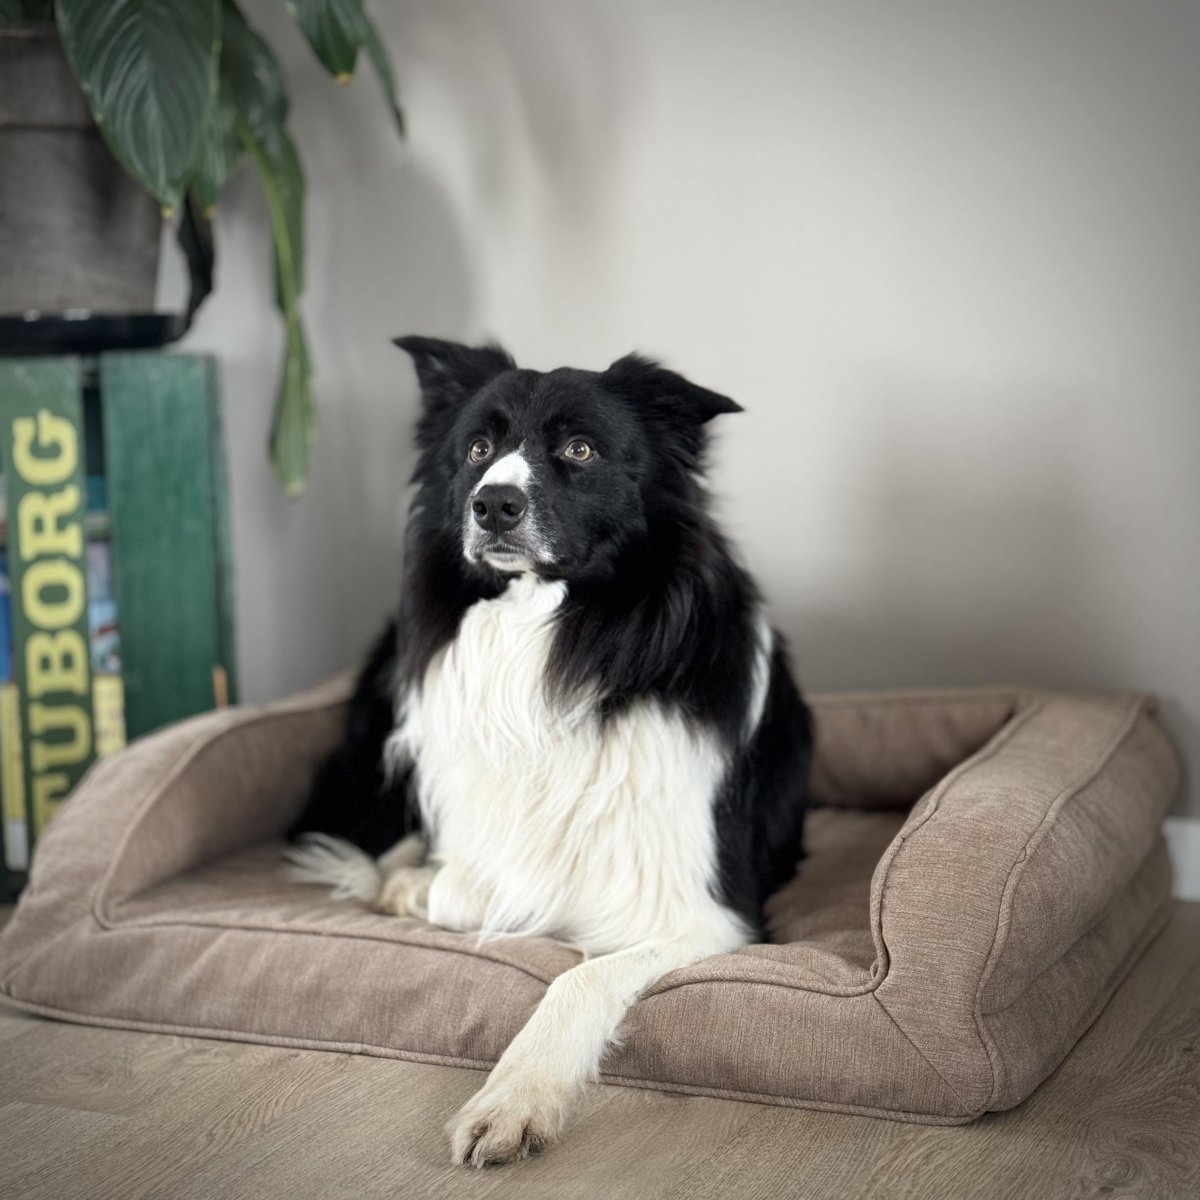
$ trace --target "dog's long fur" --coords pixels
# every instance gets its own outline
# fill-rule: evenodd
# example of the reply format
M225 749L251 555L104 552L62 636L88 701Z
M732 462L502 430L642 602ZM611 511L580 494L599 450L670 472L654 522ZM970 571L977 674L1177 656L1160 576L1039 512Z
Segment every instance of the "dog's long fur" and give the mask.
M579 1088L592 1077L636 996L665 972L761 937L764 899L790 877L798 860L811 740L809 717L754 587L711 520L701 480L706 421L739 406L639 356L621 359L605 372L519 370L504 351L413 337L398 340L414 360L423 396L402 608L369 656L351 703L344 742L323 765L293 835L309 835L291 854L297 877L334 886L336 894L482 936L543 933L577 945L587 957L555 981L478 1093L450 1124L453 1159L478 1166L522 1156L554 1139Z

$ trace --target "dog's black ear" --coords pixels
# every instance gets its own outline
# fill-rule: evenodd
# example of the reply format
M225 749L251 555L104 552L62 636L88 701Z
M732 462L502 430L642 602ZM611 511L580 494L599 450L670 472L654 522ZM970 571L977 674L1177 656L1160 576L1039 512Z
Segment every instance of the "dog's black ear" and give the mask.
M742 412L742 407L730 398L695 384L651 360L632 353L616 361L601 376L601 383L606 389L678 422L700 425L720 414Z
M394 344L407 352L412 358L425 403L435 407L456 406L497 375L515 367L513 359L500 346L493 344L473 348L457 342L420 336L406 336L394 339Z

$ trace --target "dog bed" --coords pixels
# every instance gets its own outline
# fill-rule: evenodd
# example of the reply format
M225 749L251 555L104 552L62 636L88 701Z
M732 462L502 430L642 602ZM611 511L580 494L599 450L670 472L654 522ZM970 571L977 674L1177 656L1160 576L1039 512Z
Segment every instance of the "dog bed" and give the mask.
M1175 755L1142 695L975 689L867 693L813 698L817 738L807 856L798 878L769 903L772 942L703 961L660 979L631 1011L623 1044L603 1065L608 1082L937 1123L958 1123L1020 1102L1063 1059L1163 924L1169 906L1170 870L1159 826L1179 780ZM27 889L0 941L0 995L21 1009L73 1021L481 1067L492 1063L536 1006L549 980L578 960L573 950L545 938L478 940L370 911L285 879L278 835L299 807L315 763L338 737L349 686L341 680L283 704L216 712L170 727L95 765L44 835Z

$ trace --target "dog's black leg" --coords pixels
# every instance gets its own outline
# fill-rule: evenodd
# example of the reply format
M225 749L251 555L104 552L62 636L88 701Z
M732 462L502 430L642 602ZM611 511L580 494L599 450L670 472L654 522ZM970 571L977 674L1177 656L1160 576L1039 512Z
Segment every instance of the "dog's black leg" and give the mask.
M397 770L389 780L384 772L383 745L394 724L394 678L398 651L396 622L392 621L376 642L359 677L348 709L344 739L318 767L305 807L287 832L290 839L307 832L321 832L346 839L376 858L408 834L419 832L419 814L411 802L408 770Z

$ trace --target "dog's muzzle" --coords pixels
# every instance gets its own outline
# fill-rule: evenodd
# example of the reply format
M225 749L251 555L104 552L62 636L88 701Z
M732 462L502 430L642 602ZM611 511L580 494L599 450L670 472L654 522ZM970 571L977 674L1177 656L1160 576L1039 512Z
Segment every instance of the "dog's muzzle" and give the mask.
M537 562L550 561L538 531L528 494L517 485L496 483L480 487L470 498L464 531L464 553L470 561L482 561L497 570L508 572L531 570Z

